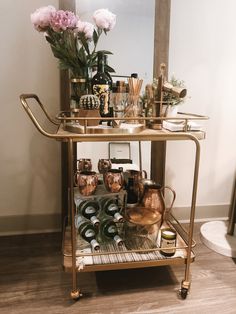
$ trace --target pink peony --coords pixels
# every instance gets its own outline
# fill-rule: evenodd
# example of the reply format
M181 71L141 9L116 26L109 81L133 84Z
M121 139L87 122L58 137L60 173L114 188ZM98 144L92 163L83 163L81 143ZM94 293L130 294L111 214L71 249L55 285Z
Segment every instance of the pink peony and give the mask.
M84 22L80 20L79 20L76 25L78 33L83 33L86 39L92 39L94 30L94 25L88 22Z
M51 16L50 25L55 32L65 31L67 29L74 29L76 26L78 19L73 12L67 11L59 10L57 11L52 13Z
M51 14L57 11L56 10L53 6L46 6L38 9L33 13L31 15L31 21L33 24L36 30L41 31L45 31L50 24Z
M95 11L93 15L93 18L98 28L104 29L106 31L110 31L115 26L116 22L116 15L111 12L107 9L99 9Z

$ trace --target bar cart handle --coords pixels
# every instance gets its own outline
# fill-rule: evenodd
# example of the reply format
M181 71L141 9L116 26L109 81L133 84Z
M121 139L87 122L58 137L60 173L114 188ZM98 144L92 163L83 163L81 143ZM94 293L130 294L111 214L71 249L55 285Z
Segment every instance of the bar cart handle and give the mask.
M39 98L36 94L23 94L21 95L20 96L20 100L23 107L26 112L39 132L46 136L50 137L54 137L54 134L49 133L42 128L42 127L33 113L27 101L29 99L35 99L38 104L44 113L46 117L49 121L55 125L59 126L60 124L59 120L58 122L52 119L41 102Z

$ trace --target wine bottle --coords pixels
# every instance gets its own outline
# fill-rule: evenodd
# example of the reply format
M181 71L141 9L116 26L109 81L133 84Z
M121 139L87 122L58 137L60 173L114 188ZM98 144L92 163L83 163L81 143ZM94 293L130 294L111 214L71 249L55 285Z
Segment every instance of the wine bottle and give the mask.
M109 218L104 217L101 223L100 229L99 236L100 241L103 242L111 240L114 240L116 244L120 246L121 245L123 244L123 240L122 239L119 235L118 233L118 229L115 222L114 223L113 219L108 217Z
M137 205L138 201L138 195L136 191L135 190L135 185L134 187L135 181L134 183L134 178L128 178L128 182L126 187L127 195L127 204L128 208L129 206L131 207Z
M124 221L124 219L122 215L121 216L120 211L115 199L113 198L103 198L98 202L100 202L101 210L102 211L101 215L105 215L113 217L116 220L114 221L120 222Z
M91 221L94 226L98 227L99 223L100 223L98 218L97 217L99 210L99 205L97 201L93 200L85 200L79 199L81 200L77 201L76 208L77 206L77 212L81 214L83 216Z
M81 215L79 214L75 216L75 226L78 230L79 235L86 241L91 244L92 249L97 250L101 249L100 248L99 244L96 239L97 234L97 230L96 229L91 222Z
M109 79L109 84L112 89L113 82L112 78L110 74L107 70L108 62L108 57L105 53L104 56L104 71Z
M99 97L100 103L100 113L101 117L111 117L112 115L112 110L110 106L110 95L112 88L112 83L104 68L104 52L100 51L98 52L98 56L97 73L93 76L92 81L92 86L93 94L94 94Z

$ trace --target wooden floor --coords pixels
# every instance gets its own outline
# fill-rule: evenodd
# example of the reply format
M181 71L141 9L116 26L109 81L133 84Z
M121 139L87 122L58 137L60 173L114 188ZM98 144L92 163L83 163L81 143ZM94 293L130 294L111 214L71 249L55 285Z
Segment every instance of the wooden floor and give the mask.
M172 313L170 314L183 313L191 314L198 313L210 314L225 313L236 313L236 260L223 256L211 251L199 242L199 226L195 227L195 238L198 243L195 262L191 264L192 282L190 293L185 301L177 298L177 292L184 275L184 266L147 268L143 269L112 271L93 273L83 273L78 275L79 284L84 296L77 302L70 300L71 275L62 271L61 263L60 242L60 234L51 234L4 237L0 237L0 313L31 314L69 313L86 314L130 313L135 314Z

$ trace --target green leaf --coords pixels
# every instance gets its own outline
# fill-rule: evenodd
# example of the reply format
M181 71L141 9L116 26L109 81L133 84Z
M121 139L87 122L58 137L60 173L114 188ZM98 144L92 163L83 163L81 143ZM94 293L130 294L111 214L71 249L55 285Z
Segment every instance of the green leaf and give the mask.
M115 73L115 70L111 67L109 65L105 65L105 71L107 72L111 72Z
M83 36L82 35L80 39L82 44L88 55L90 54L89 48L86 38Z
M106 50L100 50L97 52L103 52L105 54L110 54L110 55L114 53L111 52Z
M98 35L96 31L97 30L94 30L93 35L93 40L95 45L95 47L98 41L99 36Z
M87 63L87 60L85 52L84 47L82 47L79 49L79 53L78 56L80 61L85 64Z
M54 43L53 39L49 36L47 34L45 37L47 42L48 42L53 45Z

